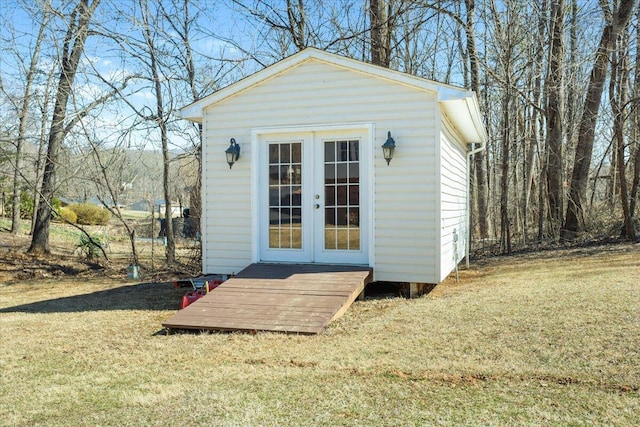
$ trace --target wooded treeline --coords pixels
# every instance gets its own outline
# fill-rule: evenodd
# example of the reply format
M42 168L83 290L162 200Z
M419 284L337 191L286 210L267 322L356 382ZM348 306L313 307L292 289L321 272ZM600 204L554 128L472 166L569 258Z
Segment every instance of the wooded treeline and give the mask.
M16 0L3 4L2 65L0 76L0 186L17 201L24 190L37 195L38 203L31 251L47 252L52 199L68 181L91 185L94 194L117 203L132 177L127 175L128 150L153 146L162 153L164 161L162 192L166 200L174 200L176 188L169 185L188 157L199 167L200 129L173 116L178 108L309 46L446 83L472 88L479 97L490 139L485 151L473 156L472 174L474 246L495 245L503 254L534 243L616 235L632 240L636 238L640 164L639 0L541 0L534 2L522 0L229 0L220 2L189 0L129 0ZM199 180L190 181L192 212L199 210ZM86 159L74 170L60 156ZM14 210L12 231L17 232L20 214ZM174 248L170 238L166 259L172 263Z

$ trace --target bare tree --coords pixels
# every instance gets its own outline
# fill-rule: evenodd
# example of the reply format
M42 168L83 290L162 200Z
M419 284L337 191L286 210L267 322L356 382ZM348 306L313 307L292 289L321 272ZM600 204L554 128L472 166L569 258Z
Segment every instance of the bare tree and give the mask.
M34 253L49 253L49 230L52 212L52 202L55 184L57 161L59 151L65 137L75 123L65 123L67 116L67 106L75 77L89 32L89 27L92 16L100 1L79 0L68 18L67 29L62 50L62 55L60 75L57 87L55 102L49 133L47 155L45 163L39 206L36 215L35 224L29 252Z
M158 57L159 49L156 44L156 38L153 33L152 27L151 14L147 0L139 0L139 4L141 11L142 28L141 29L147 49L146 52L151 79L154 89L154 93L156 104L153 119L157 125L160 133L163 161L163 186L165 201L165 217L166 257L167 263L171 264L175 262L175 237L173 232L172 215L172 195L169 181L170 169L169 143L167 122L169 117L170 111L165 111L165 105L163 97L163 92L159 59Z
M551 13L550 22L551 26L548 76L546 82L546 89L547 107L546 111L547 125L546 146L547 152L546 159L547 163L546 172L546 178L548 190L548 199L551 221L551 228L555 237L559 234L564 211L563 206L563 128L562 124L563 116L563 95L564 29L564 0L551 0Z
M585 230L584 205L594 143L596 122L600 106L602 93L607 75L608 64L615 41L628 22L634 10L636 0L625 0L613 5L613 10L610 10L610 5L604 0L599 1L606 18L607 23L603 30L596 55L587 90L579 126L578 141L575 153L573 170L570 183L568 204L562 234L563 239L571 239L579 232Z
M492 19L495 55L496 59L492 72L494 77L499 83L500 108L497 134L500 140L499 163L496 167L500 182L499 191L500 252L505 253L511 253L512 247L513 225L519 222L515 220L513 212L517 206L511 200L518 200L511 195L517 187L517 171L515 167L519 150L518 142L520 133L517 128L523 128L522 121L521 103L518 98L523 96L518 89L522 76L522 70L526 69L521 63L526 59L521 48L525 36L522 30L524 23L522 17L527 14L527 10L520 4L507 4L506 10L500 11L495 1L491 0L489 7Z
M38 67L39 57L49 19L49 14L47 10L43 8L42 15L37 18L40 22L38 33L33 43L33 47L29 64L24 66L25 75L23 95L19 107L19 121L18 132L16 140L16 148L14 164L13 185L13 202L11 232L13 234L18 234L20 223L20 206L21 190L20 183L22 179L23 148L27 134L27 129L30 109L31 105L32 87ZM17 52L15 56L20 62L21 54Z
M548 153L544 141L544 111L542 107L544 58L545 54L545 43L548 39L547 32L549 2L542 3L537 21L537 33L534 46L535 56L530 72L532 81L531 102L530 107L531 113L529 127L529 137L532 141L529 146L527 156L529 176L528 189L537 188L537 240L542 241L545 235L546 201L547 188L544 184L548 174L548 158L543 155L543 151ZM539 179L535 182L534 161L536 157L538 161L538 173ZM529 210L529 204L525 202L525 212Z
M480 83L479 58L477 49L475 23L475 0L465 0L466 12L466 17L464 26L466 34L466 46L469 59L469 70L471 89L480 97L481 90ZM475 183L475 192L477 207L477 213L475 216L478 221L481 240L488 236L487 205L487 186L486 171L484 165L484 152L479 152L474 155L473 163L475 174L473 175Z
M627 115L624 108L629 105L628 100L629 75L628 58L629 35L625 28L616 41L616 49L612 52L611 73L609 88L609 100L613 116L613 137L614 143L615 163L611 166L615 167L616 173L611 172L612 177L617 174L619 195L623 213L623 234L626 239L633 241L635 237L634 220L630 205L629 191L627 183L626 168L626 143L624 131Z
M636 209L638 201L640 186L640 94L640 55L637 50L640 49L640 2L636 14L636 55L634 67L635 75L632 98L635 102L631 103L631 108L632 122L631 126L632 130L631 134L632 140L631 150L632 155L630 163L633 165L633 176L630 193L630 206L629 211L631 217L635 217Z
M177 4L181 0L173 0L173 10L169 11L161 6L162 13L166 21L178 36L178 38L169 38L174 44L177 52L182 52L176 58L182 65L186 73L184 79L188 85L190 94L189 102L195 102L201 98L202 94L197 81L195 60L191 40L192 33L198 17L198 13L193 14L189 0L182 0L182 5ZM194 222L196 235L200 235L202 210L201 202L202 172L202 124L197 124L197 134L195 146L193 152L197 167L197 175L190 192L189 213Z

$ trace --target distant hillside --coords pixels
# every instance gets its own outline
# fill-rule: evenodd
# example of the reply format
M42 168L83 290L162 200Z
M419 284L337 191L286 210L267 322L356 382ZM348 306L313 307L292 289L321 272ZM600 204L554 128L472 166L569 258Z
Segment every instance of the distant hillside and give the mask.
M133 149L116 151L104 150L99 154L106 168L111 186L117 194L118 204L127 205L142 200L153 200L164 199L162 180L163 176L163 164L162 155L159 150L140 150ZM90 150L74 150L67 148L60 154L60 166L57 172L57 184L56 197L79 201L101 198L105 200L111 200L102 172ZM184 207L189 205L188 188L196 183L197 166L195 158L182 150L172 150L172 161L170 168L170 182L173 200L181 200ZM7 139L2 145L0 153L0 191L10 195L13 181L13 169L15 148L11 145L11 140ZM21 184L22 190L32 193L36 175L37 147L34 143L27 143L24 148L21 172L25 178Z

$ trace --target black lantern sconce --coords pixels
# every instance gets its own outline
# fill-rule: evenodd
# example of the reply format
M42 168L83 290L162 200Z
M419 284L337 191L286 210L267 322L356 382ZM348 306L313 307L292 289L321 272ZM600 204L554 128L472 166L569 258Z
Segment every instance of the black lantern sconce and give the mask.
M383 155L388 165L393 157L395 148L395 141L391 136L390 130L388 133L388 137L385 143L382 145Z
M226 156L226 160L229 165L230 169L231 169L234 163L239 159L240 151L240 147L236 142L234 138L230 138L230 145L225 151Z

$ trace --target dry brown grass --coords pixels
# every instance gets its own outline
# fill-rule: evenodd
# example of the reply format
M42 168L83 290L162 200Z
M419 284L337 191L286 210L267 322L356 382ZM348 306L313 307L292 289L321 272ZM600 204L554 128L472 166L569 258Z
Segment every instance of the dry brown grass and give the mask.
M413 300L397 298L371 299L355 303L346 315L317 337L274 334L158 334L162 321L174 314L181 293L167 284L137 284L110 279L56 280L19 282L0 287L0 424L21 426L138 425L152 426L181 425L273 426L342 425L640 425L640 246L629 244L488 260L462 273L460 283L448 279L427 296Z

